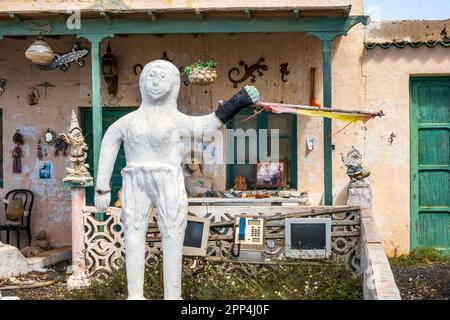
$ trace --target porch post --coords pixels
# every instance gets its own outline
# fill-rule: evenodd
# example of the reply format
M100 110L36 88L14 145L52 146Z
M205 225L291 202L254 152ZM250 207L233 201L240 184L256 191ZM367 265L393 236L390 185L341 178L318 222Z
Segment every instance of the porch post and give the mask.
M93 138L93 144L92 148L94 169L93 167L94 179L97 177L98 163L100 153L100 149L102 137L102 88L100 47L103 39L112 36L108 34L88 34L84 35L78 35L85 38L91 43L91 67L92 107Z
M333 205L332 184L332 119L324 118L323 128L324 150L324 205ZM331 108L332 104L332 79L331 56L331 49L332 39L322 39L323 67L323 90L324 108Z

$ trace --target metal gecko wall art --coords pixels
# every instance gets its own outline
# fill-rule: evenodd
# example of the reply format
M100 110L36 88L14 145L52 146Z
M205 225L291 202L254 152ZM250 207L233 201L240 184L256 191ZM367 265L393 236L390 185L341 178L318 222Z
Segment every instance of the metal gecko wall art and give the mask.
M5 79L0 78L0 96L2 95L5 89L5 87L7 80Z
M71 51L61 54L56 52L53 62L47 65L32 65L36 68L43 70L53 70L59 68L64 71L68 71L71 62L75 62L81 67L85 65L84 57L88 55L89 49L81 47L79 43L75 42L72 46Z
M230 81L234 84L234 88L237 88L238 84L246 80L250 77L250 81L251 83L255 83L256 79L256 75L253 73L257 72L258 76L263 76L264 72L268 70L268 66L262 63L266 60L262 56L256 63L250 66L248 66L245 62L241 60L239 63L239 66L243 66L245 70L244 69L245 74L239 79L233 79L232 74L234 74L239 75L240 73L239 69L235 67L230 69L228 73L228 77Z

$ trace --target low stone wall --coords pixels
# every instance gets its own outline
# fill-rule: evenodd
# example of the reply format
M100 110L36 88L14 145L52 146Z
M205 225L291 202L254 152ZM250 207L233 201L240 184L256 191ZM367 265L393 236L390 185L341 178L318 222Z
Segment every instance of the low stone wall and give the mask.
M361 213L361 249L360 247L361 268L363 276L363 291L365 300L402 300L397 286L382 242L376 227L371 209L363 209Z

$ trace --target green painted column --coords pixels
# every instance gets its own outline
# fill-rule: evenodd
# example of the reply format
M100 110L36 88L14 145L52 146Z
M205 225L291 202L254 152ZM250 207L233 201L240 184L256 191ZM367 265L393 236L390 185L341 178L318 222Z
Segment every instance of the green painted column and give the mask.
M84 35L78 35L85 38L91 43L91 89L92 94L91 94L93 133L93 144L92 149L94 162L93 174L95 180L97 176L98 164L102 137L102 92L101 57L101 46L102 40L110 36L111 35L99 34L88 34Z
M332 123L331 119L324 118L323 128L324 150L324 205L333 205L332 182ZM322 40L323 50L322 48L323 56L323 90L324 108L331 108L332 104L332 78L331 55L331 48L332 40L326 39Z

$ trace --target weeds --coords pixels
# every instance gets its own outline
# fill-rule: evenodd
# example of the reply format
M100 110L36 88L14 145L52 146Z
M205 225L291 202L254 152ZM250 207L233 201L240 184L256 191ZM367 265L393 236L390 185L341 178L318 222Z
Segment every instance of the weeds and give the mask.
M311 265L307 263L294 265L259 266L230 263L220 263L201 260L195 269L185 267L183 273L183 298L187 300L254 299L256 300L273 299L301 300L362 299L362 280L360 276L353 274L341 265L327 263ZM66 299L77 299L81 300L92 299L108 300L125 299L127 294L125 269L121 268L111 274L109 278L95 280L90 287L79 290L60 292L59 298ZM144 290L147 299L163 299L163 289L162 264L148 265L145 271Z
M408 266L423 267L429 266L433 264L446 263L450 263L450 256L445 256L441 254L438 250L431 248L417 248L412 252L408 255L402 255L398 257L392 258L389 259L391 265L394 267Z

